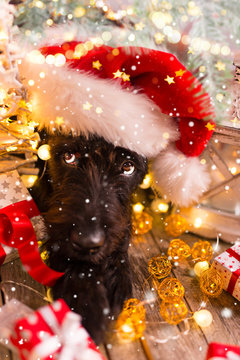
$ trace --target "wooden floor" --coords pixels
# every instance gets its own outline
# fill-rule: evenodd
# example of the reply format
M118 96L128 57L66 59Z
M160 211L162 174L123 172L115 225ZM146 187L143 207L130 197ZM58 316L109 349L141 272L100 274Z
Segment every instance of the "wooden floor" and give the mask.
M216 299L206 299L200 291L198 280L193 274L191 260L173 268L172 275L178 278L185 287L185 301L189 311L189 320L177 326L165 324L159 313L159 301L145 306L147 323L144 338L135 342L126 344L120 344L113 331L109 332L106 343L99 348L108 360L148 360L153 359L180 360L204 360L209 342L219 342L240 345L240 303L225 291ZM143 237L133 239L130 248L130 257L135 276L134 281L134 296L142 301L149 292L157 294L151 279L144 281L149 277L147 263L150 258L166 251L169 243L169 238L155 223L154 230ZM5 264L1 268L1 278L4 290L2 297L3 303L14 297L35 309L46 303L38 292L44 294L44 289L41 285L34 282L22 269L18 258ZM193 312L198 310L202 301L206 301L206 308L213 314L213 323L207 328L199 328L191 318ZM18 360L18 357L4 348L0 346L0 359ZM190 234L186 234L180 237L191 245L200 238ZM231 245L221 242L215 254L216 256ZM229 309L233 312L231 317L224 317L223 309ZM26 288L17 284L26 284ZM35 288L37 292L33 292L30 288ZM211 241L215 245L216 241Z

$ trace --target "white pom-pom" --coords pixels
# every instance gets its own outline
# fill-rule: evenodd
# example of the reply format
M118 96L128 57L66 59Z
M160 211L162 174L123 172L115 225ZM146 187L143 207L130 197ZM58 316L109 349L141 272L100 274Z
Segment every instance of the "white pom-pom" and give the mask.
M161 193L167 197L167 199L180 206L186 207L197 201L206 190L207 190L210 183L210 177L205 166L201 164L197 157L188 157L176 149L174 145L170 145L166 150L162 152L154 159L152 167L155 185L159 189Z

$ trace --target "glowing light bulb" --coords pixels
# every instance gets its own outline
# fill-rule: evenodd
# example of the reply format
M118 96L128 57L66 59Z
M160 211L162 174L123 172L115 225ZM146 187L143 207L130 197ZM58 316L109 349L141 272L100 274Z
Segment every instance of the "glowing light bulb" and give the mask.
M146 174L146 175L143 180L142 185L141 183L140 188L145 189L149 188L150 187L152 182L152 178L151 174Z
M212 314L208 310L204 309L195 312L193 316L194 319L198 325L202 327L206 327L210 326L213 320Z
M27 188L32 187L38 178L38 176L36 175L22 175L21 178L24 184Z
M202 220L200 217L197 217L194 221L194 227L196 228L200 228L202 224L203 221Z
M209 263L206 261L199 261L201 262L197 262L194 267L194 271L197 276L200 276L202 272L208 269L209 269Z
M134 213L138 214L142 213L142 212L144 208L144 206L140 203L139 202L133 205L133 209Z
M38 150L38 155L40 159L45 161L50 159L51 155L50 154L50 149L49 145L45 144L45 145L40 146Z

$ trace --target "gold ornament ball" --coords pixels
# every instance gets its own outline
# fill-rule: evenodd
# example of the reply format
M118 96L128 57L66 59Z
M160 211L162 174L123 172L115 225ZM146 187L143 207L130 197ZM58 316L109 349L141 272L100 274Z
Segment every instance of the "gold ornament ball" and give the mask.
M182 300L177 300L179 301L171 302L172 303L166 302L162 302L160 306L160 313L163 319L170 324L171 324L175 325L179 323L186 317L188 310L185 304Z
M209 269L209 263L206 261L199 261L201 262L197 262L194 267L194 271L197 276L200 276L202 272Z
M210 326L213 320L212 314L207 310L205 309L201 309L203 310L196 311L193 316L194 319L198 325L202 327L206 327Z
M178 214L172 214L168 216L167 216L164 223L165 227L165 230L168 235L175 237L179 236L185 232L188 228L188 224L186 219L180 215Z
M183 241L179 239L174 239L170 242L168 250L168 255L172 257L172 259L178 258L176 259L182 260L190 256L191 254L191 250L190 246Z
M158 289L158 292L159 296L163 301L168 302L173 302L183 298L184 294L184 288L180 281L175 278L167 278L162 281Z
M148 263L148 269L150 274L154 277L158 279L161 279L169 275L171 271L172 267L170 260L165 256L166 255L162 256L158 255L160 256L156 256L150 259Z
M138 314L139 318L140 316L142 320L143 319L145 318L145 309L143 305L139 305L141 304L141 301L135 298L130 298L124 302L123 308L123 312L125 312L127 313L129 317L135 314Z
M143 211L144 212L142 212L136 216L133 217L132 224L133 231L135 235L141 235L145 234L152 229L152 217L147 213Z
M124 304L123 309L117 320L116 325L117 335L121 342L130 342L142 337L144 331L146 326L145 323L145 310L144 306L140 304L140 300L134 298L127 300Z
M218 297L221 293L223 289L223 280L221 274L216 270L212 267L211 268L202 272L200 276L200 287L202 292L211 297Z
M210 242L206 241L200 241L202 240L195 242L192 249L192 258L201 261L209 261L213 256L213 250L211 245Z

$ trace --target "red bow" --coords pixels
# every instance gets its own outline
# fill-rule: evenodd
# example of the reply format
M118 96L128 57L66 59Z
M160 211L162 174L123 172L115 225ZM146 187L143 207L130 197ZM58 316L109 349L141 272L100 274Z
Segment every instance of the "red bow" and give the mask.
M30 218L41 214L33 200L29 201L25 200L10 205L0 210L0 242L7 246L15 248L18 250L20 258L26 270L30 275L34 279L40 283L47 286L53 286L56 280L61 277L64 273L58 272L49 268L42 260L40 255L36 237ZM6 254L0 243L0 265L5 261Z

